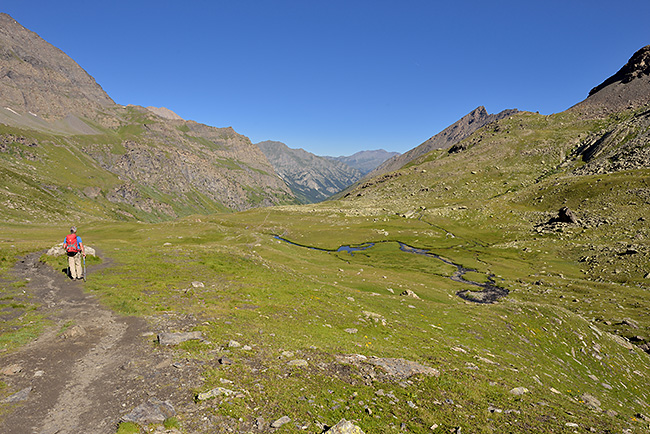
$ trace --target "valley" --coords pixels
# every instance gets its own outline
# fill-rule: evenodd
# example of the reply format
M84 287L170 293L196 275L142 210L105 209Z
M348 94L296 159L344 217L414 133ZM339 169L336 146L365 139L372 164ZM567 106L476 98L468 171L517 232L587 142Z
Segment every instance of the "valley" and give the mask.
M561 432L640 433L650 431L650 229L647 220L650 209L650 86L646 69L650 46L641 49L622 70L624 79L607 79L586 100L565 111L551 115L511 110L492 115L477 108L465 121L424 143L445 143L385 160L397 166L363 178L356 171L344 192L321 202L330 186L320 185L301 198L260 148L231 128L218 128L183 119L166 109L117 105L73 65L59 59L57 71L73 71L75 94L29 84L48 68L13 45L21 34L44 52L50 51L35 35L14 27L5 38L3 63L17 71L2 78L0 91L26 83L36 97L22 101L11 91L0 112L0 433L292 433L500 433ZM66 279L67 257L47 253L60 243L72 224L97 255L88 257L86 282ZM293 162L299 176L316 172ZM4 27L18 25L3 14Z

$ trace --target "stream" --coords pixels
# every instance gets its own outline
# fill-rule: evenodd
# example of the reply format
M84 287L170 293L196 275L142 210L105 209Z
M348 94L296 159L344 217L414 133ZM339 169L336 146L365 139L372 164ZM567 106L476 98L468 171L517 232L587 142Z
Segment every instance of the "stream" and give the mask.
M411 254L417 254L433 258L456 267L456 271L448 278L456 282L468 284L482 288L480 291L468 290L462 290L455 293L458 297L471 302L486 304L491 304L508 295L509 290L496 285L495 276L491 274L487 276L488 282L476 282L471 280L465 279L464 275L469 272L478 272L478 270L466 268L447 259L430 252L429 250L416 248L397 241L401 251ZM346 252L353 256L355 252L367 250L373 247L376 243L370 242L354 245L344 245L332 250L303 245L296 243L275 234L274 238L294 246L330 253L337 252Z

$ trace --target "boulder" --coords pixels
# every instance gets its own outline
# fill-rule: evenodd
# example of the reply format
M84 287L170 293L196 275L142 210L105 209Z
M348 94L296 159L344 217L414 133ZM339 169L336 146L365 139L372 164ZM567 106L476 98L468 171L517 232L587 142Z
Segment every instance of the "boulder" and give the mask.
M62 256L66 254L65 250L63 248L62 244L57 244L50 248L46 253L49 256ZM84 245L84 247L86 255L95 256L96 256L96 250L93 248L89 246Z
M557 217L551 219L551 223L555 222L573 224L577 224L578 220L573 212L567 207L564 207L559 210Z

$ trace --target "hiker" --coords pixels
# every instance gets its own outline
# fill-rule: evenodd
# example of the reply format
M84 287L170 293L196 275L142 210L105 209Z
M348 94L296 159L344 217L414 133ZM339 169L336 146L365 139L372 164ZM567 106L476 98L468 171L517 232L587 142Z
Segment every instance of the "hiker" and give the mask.
M84 247L81 239L82 238L76 235L76 227L72 226L70 230L70 234L66 236L63 245L63 247L68 256L69 271L71 279L75 280L79 280L83 279L83 272L81 262L81 256L85 257L86 256Z

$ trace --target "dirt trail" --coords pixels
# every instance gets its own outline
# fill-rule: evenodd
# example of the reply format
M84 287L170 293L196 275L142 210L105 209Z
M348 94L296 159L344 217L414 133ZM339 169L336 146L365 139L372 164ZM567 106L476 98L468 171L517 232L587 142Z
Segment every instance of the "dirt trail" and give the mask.
M13 275L19 279L30 279L27 289L41 305L39 311L54 323L36 340L16 352L0 355L0 369L11 364L21 365L22 369L18 374L1 376L11 393L32 387L27 400L14 404L2 404L6 412L0 419L0 432L6 434L114 433L120 418L152 395L178 402L187 398L177 396L173 390L165 390L164 385L175 379L171 361L172 354L151 345L152 336L144 337L149 330L145 321L138 318L118 316L98 303L93 295L82 292L82 283L69 280L63 273L54 270L39 261L42 251L28 255L13 268Z

